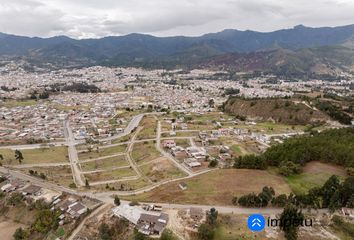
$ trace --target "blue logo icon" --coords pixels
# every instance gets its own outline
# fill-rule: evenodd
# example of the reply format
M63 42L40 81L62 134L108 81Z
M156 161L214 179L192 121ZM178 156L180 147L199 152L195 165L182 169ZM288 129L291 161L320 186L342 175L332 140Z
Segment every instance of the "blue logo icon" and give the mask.
M262 215L258 214L253 214L249 216L248 221L248 228L252 231L258 232L263 230L265 226L265 219Z

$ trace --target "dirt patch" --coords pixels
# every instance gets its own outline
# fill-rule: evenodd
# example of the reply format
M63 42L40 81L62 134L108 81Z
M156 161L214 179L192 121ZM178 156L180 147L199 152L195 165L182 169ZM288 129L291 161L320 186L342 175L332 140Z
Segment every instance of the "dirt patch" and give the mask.
M132 197L140 201L144 201L178 203L210 204L227 205L232 205L231 202L233 197L254 192L257 193L261 191L264 186L272 186L275 190L277 194L290 193L290 189L282 177L276 175L265 171L241 169L229 169L225 170L216 170L184 181L187 185L187 189L183 191L179 186L180 181L164 185L148 193Z
M342 167L325 163L314 161L309 163L308 163L304 166L303 171L306 173L329 173L340 176L345 176L347 175L345 169Z
M0 222L0 235L2 240L12 240L13 238L13 234L15 233L16 229L20 227L24 228L28 227L27 226L23 224L17 223L10 221L2 221L4 222Z

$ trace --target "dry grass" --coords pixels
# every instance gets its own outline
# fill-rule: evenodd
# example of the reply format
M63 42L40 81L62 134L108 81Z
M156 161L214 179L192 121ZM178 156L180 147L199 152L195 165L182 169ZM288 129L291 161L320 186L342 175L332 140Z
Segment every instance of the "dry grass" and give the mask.
M282 177L270 173L266 171L239 169L229 169L225 170L217 170L183 181L187 183L189 189L182 191L179 187L179 182L176 182L164 185L148 193L147 193L133 197L135 199L141 201L180 203L209 204L232 205L231 201L233 197L254 192L259 193L264 186L272 186L275 190L277 194L290 193L290 189Z

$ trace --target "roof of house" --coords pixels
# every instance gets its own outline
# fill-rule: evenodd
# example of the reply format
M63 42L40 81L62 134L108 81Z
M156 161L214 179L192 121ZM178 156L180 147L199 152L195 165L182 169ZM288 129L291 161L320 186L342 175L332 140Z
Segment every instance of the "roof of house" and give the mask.
M29 194L34 194L40 191L41 189L41 187L35 185L31 185L22 190L22 192Z

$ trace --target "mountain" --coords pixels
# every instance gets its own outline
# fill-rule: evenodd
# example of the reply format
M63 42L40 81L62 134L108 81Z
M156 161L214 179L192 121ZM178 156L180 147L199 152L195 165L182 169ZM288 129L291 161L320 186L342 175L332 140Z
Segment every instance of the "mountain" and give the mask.
M226 65L241 64L235 68L246 66L246 68L265 69L273 70L286 65L278 63L285 62L290 58L288 67L293 67L297 72L297 68L302 71L310 71L307 62L312 62L319 58L322 65L326 65L330 60L320 48L327 46L339 46L346 56L349 49L349 56L345 59L334 51L338 57L347 62L352 60L352 49L354 37L354 25L338 27L329 27L313 28L300 25L293 28L265 33L261 32L232 30L228 29L217 33L211 33L196 37L185 37L181 36L171 37L158 37L142 34L130 34L125 36L109 37L98 39L89 39L77 40L62 36L48 38L24 37L0 33L0 57L22 57L35 64L50 63L60 66L85 65L104 65L151 66L156 67L198 64L206 66L222 62ZM321 59L326 59L323 63Z

